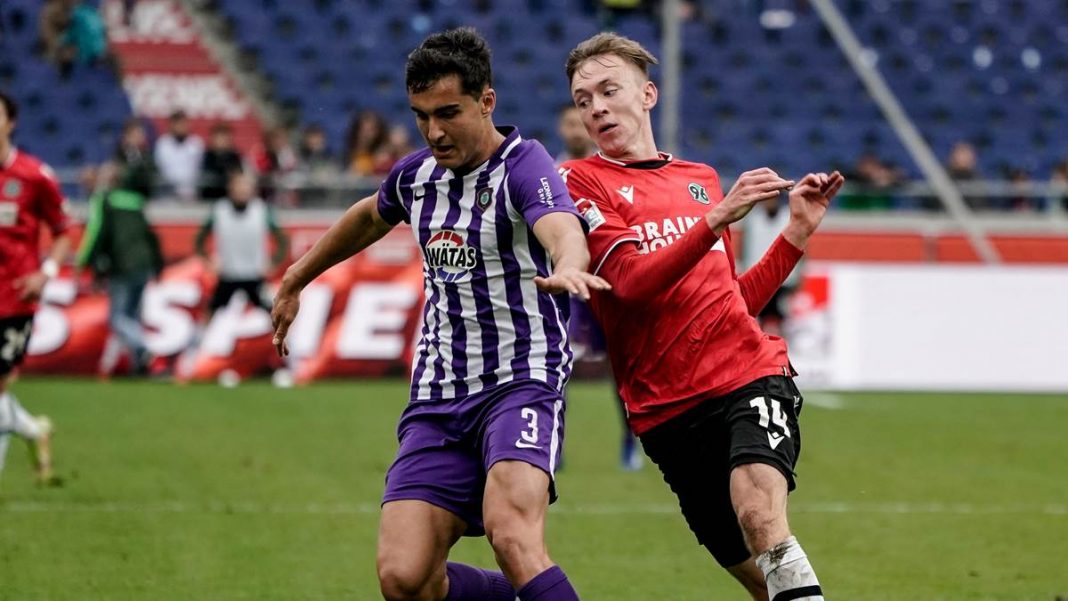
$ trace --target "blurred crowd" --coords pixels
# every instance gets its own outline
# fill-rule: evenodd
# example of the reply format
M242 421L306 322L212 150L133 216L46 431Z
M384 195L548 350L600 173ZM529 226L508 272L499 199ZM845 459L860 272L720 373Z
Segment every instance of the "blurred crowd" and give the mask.
M236 146L231 125L220 121L211 127L206 141L191 131L189 115L179 109L169 117L165 130L152 142L152 125L139 118L130 119L123 128L112 160L124 171L140 171L145 195L173 197L185 202L212 202L224 197L230 176L237 172L256 175L262 199L280 206L311 206L328 204L335 193L355 187L375 187L399 159L413 151L410 130L405 124L390 124L378 113L368 110L359 111L352 117L342 151L337 153L329 147L327 133L319 124L308 124L296 130L283 126L266 129L258 145L245 154ZM81 173L80 182L86 197L95 190L113 183L102 179L100 167L88 167Z

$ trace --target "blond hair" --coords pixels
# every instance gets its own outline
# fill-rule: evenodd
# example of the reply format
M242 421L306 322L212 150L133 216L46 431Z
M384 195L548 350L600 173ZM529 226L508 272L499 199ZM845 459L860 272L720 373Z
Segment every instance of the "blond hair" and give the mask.
M621 35L611 32L602 32L582 42L570 52L566 64L566 71L569 83L582 63L596 56L608 54L613 54L634 65L648 78L649 66L658 64L657 58L639 43Z

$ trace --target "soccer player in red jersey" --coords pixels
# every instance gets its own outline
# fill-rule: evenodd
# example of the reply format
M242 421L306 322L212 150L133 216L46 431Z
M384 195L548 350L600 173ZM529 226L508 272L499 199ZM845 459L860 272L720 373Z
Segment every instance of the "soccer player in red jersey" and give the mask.
M648 76L648 66L658 61L638 43L616 34L602 32L571 51L566 68L573 100L600 152L592 157L563 164L560 169L578 208L588 222L592 271L612 284L612 290L593 294L590 305L606 333L609 354L633 429L679 499L681 510L700 543L757 599L824 599L810 562L788 528L786 508L788 491L794 488L794 468L800 448L799 412L801 403L783 339L763 334L754 318L791 272L844 180L840 174L809 174L796 183L765 168L743 173L725 197L715 170L706 165L684 161L657 150L649 118L659 92ZM736 277L728 225L744 217L755 203L778 195L789 189L790 222L760 262Z
M10 141L17 117L18 107L12 98L0 91L0 466L1 470L11 434L19 435L29 443L38 481L43 484L55 482L52 474L50 444L51 422L45 416L31 416L8 389L12 374L24 357L32 329L33 315L46 282L58 274L60 262L65 258L70 247L70 240L67 234L68 220L63 208L63 198L52 171L37 159L16 149ZM47 225L54 236L48 258L42 263L39 258L41 224Z

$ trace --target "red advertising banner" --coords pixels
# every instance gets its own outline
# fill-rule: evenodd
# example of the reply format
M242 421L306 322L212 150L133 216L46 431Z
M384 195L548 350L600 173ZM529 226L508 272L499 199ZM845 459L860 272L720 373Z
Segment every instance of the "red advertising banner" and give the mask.
M307 287L302 295L300 313L289 334L290 357L284 361L276 356L272 345L270 315L250 305L241 294L209 318L205 311L216 281L202 260L190 257L171 264L146 290L141 311L148 349L182 381L215 380L225 371L228 378L243 378L287 366L298 383L325 377L393 375L407 375L421 317L423 287L422 264L409 231L398 228L365 252L329 270ZM49 282L37 314L24 371L31 373L104 374L122 370L125 363L107 326L108 302L105 294L67 276ZM274 296L274 284L268 284L264 294Z

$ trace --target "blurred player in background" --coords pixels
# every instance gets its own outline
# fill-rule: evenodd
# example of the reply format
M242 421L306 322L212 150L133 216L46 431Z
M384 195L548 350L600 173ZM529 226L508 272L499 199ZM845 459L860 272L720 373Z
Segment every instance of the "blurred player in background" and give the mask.
M612 292L595 293L590 304L606 332L610 358L627 407L631 426L679 499L681 510L701 544L757 599L823 600L820 586L804 552L788 529L786 506L788 490L794 488L794 467L801 446L797 418L801 402L783 340L763 334L754 318L795 265L844 179L838 174L809 174L796 184L765 168L744 173L724 198L716 172L707 165L685 162L656 149L650 116L659 92L648 76L648 67L658 61L638 43L616 34L598 34L571 50L566 67L572 97L600 154L564 164L562 172L578 208L588 222L593 271L612 285ZM736 276L727 225L742 218L757 202L776 197L790 187L790 222L760 262L741 276Z
M17 367L24 360L32 330L34 313L47 281L57 276L61 262L67 257L71 243L67 231L69 223L63 207L64 200L52 171L33 156L18 151L12 143L11 135L18 119L18 106L10 96L0 91L0 473L12 433L21 437L29 444L37 481L42 484L56 483L52 470L51 443L52 422L45 416L33 416L24 409L9 388ZM39 261L41 225L47 226L54 238L45 261Z
M163 267L163 259L159 241L145 214L154 174L149 157L142 155L139 159L121 163L107 163L100 168L101 189L89 199L89 213L77 258L77 269L89 267L96 278L105 282L108 296L108 323L111 333L100 360L99 373L110 377L124 348L129 357L131 375L148 375L153 367L153 357L147 346L145 329L141 322L142 301L149 282L159 275Z
M571 299L571 317L569 325L569 336L576 361L602 362L606 352L603 332L590 310L587 302L574 296ZM565 147L556 159L558 165L568 161L586 158L597 150L582 121L580 111L572 103L560 109L558 120L558 134ZM622 399L618 397L618 386L613 385L613 389L617 397L623 423L620 453L620 466L627 471L635 471L641 469L643 462L639 446L627 423Z
M269 274L281 266L288 252L288 238L278 224L271 207L256 195L256 179L251 175L239 170L229 174L227 185L227 196L214 202L210 213L198 232L195 241L195 252L219 278L208 308L208 316L228 304L236 292L243 291L249 303L271 313L271 303L262 294L263 286ZM206 242L210 236L214 243L214 255L209 256ZM274 239L274 253L270 253L268 236Z
M425 299L422 334L414 363L410 401L399 422L399 453L387 474L378 547L378 575L383 596L390 601L401 600L562 601L579 599L563 571L550 560L543 537L547 505L555 498L554 471L561 451L564 408L562 391L570 373L566 292L588 298L590 289L607 289L605 282L585 272L589 261L581 221L550 156L538 142L523 140L514 127L494 127L492 117L496 102L487 44L473 29L457 29L430 36L409 57L405 73L409 100L427 147L396 163L377 194L357 202L301 260L288 269L274 304L275 344L284 355L286 331L298 312L300 290L326 269L364 249L402 221L410 223L424 257ZM446 561L450 550L462 535L487 535L503 574Z
M779 196L759 202L754 210L748 214L742 224L743 229L741 266L743 271L755 267L766 253L789 223L790 215L789 207L784 205ZM801 265L797 264L756 317L764 333L785 338L786 322L789 315L789 299L801 281Z

